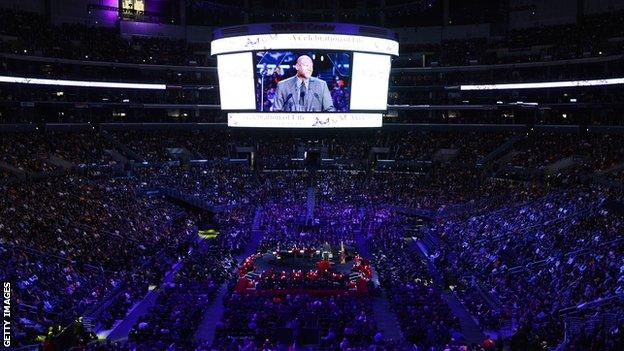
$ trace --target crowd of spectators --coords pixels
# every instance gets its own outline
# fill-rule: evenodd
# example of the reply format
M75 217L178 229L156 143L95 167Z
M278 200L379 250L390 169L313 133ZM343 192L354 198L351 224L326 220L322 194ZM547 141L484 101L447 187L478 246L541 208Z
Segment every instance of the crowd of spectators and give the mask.
M175 274L171 282L167 282L158 293L156 302L145 315L141 316L130 332L128 338L131 346L143 348L162 349L174 347L181 350L191 348L194 344L194 334L202 319L206 309L213 300L220 286L230 278L235 265L235 261L226 249L215 243L201 242L195 245L183 262L181 267Z
M545 61L621 54L621 45L609 39L622 37L622 11L614 11L609 13L589 15L582 18L578 23L533 27L511 30L503 36L491 39L479 38L456 40L445 40L438 44L405 44L402 51L406 57L410 57L409 53L425 53L429 64L433 63L440 66L452 66ZM413 62L404 59L396 63L400 65L413 65ZM509 49L513 54L502 53L501 49ZM532 51L531 47L542 47L542 50Z
M408 57L412 53L427 53L427 62L445 66L515 62L525 62L617 54L621 53L619 44L608 39L622 37L621 11L583 16L578 23L535 27L512 30L503 36L492 39L480 38L457 40L445 40L438 44L421 44L405 43L402 50ZM194 53L205 50L204 47L178 40L157 38L134 37L127 40L122 38L117 30L104 27L91 27L80 24L51 25L42 14L4 9L0 13L1 32L8 38L13 38L0 43L0 48L6 52L42 56L69 58L100 61L189 65L203 65L205 55ZM538 46L545 48L536 53L501 55L498 49L528 49ZM407 60L396 64L413 64Z
M399 319L404 337L410 342L424 350L442 350L444 346L456 341L462 343L461 339L453 341L459 328L458 320L452 314L442 297L439 289L435 286L426 264L414 251L404 239L405 234L404 229L406 223L400 217L386 210L376 207L370 208L369 219L371 226L371 230L368 235L368 242L373 258L373 266L379 271L381 287L385 289L393 308Z
M381 350L393 350L394 346L386 342L381 331L376 328L370 300L365 296L349 294L344 288L350 284L346 275L318 268L307 272L280 272L276 267L260 273L254 280L252 292L240 283L248 282L244 275L253 270L254 261L265 252L285 250L317 250L326 245L336 248L340 245L354 246L353 232L359 226L358 211L348 204L350 198L339 198L340 194L348 194L341 187L338 175L327 173L280 171L268 172L259 173L260 181L270 190L266 192L266 203L263 207L263 219L264 237L260 242L255 256L250 257L241 265L239 273L241 277L236 287L226 298L224 315L217 327L213 348L220 350L233 349L260 349L275 350L285 346L316 344L326 348L344 350L377 347ZM309 187L317 188L318 196L310 199ZM313 216L308 212L307 201L314 201Z
M448 285L459 286L460 295L485 328L499 328L507 323L518 329L512 341L516 347L537 347L543 343L554 347L562 340L563 324L557 313L564 309L576 307L585 303L621 294L622 288L622 248L616 236L621 229L621 218L604 206L609 196L602 188L575 188L522 203L515 203L465 219L447 221L431 226L431 230L444 242L432 255L436 264L444 270Z
M71 24L51 25L43 14L6 9L1 9L0 14L0 32L3 38L0 42L0 50L7 53L82 60L137 63L149 64L190 65L200 65L204 63L205 54L194 54L195 51L207 50L206 48L180 40L146 37L133 37L125 40L117 29L105 27L93 27L81 24Z
M622 294L622 248L617 238L622 220L609 203L621 200L621 193L581 182L582 177L575 177L561 189L544 179L527 183L493 178L477 168L475 163L514 135L510 133L370 133L351 151L356 136L308 138L337 158L368 159L367 150L373 146L389 147L391 156L431 164L421 172L352 169L336 170L250 168L223 160L238 142L261 149L264 154L299 152L309 144L304 137L282 139L213 133L167 131L114 133L114 137L149 159L151 165L135 167L130 177L93 179L72 175L3 185L2 218L19 218L0 224L3 266L12 267L1 277L16 281L18 309L24 316L16 326L19 343L31 341L50 327L91 311L102 328L111 328L153 285L158 287L157 305L135 325L130 341L147 348L173 344L183 348L193 344L193 334L219 286L227 285L226 311L213 346L224 350L234 346L276 348L278 344L306 340L344 350L384 343L365 297L255 296L247 300L234 289L237 265L232 258L248 244L256 208L262 208L260 228L265 234L258 247L259 252L291 247L308 248L324 245L357 247L359 235L367 238L372 263L408 342L424 349L465 346L458 323L446 305L443 291L450 286L485 330L512 328L510 341L515 347L556 346L563 339L564 327L559 311ZM572 135L534 134L516 147L530 147L532 158L518 161L530 168L578 153L589 159L578 171L590 176L594 169L609 169L620 162L620 136L604 134ZM9 155L5 162L30 168L29 143L35 143L40 150L80 164L106 163L100 142L120 146L101 134L75 133L7 134L3 142ZM191 244L198 240L187 221L176 221L181 209L160 198L142 195L156 188L173 188L213 206L230 206L209 224L219 227L217 238ZM430 259L443 274L445 286L437 285L428 265L405 236L421 235L430 246ZM164 149L185 146L196 158L200 153L209 160L199 165L159 164L170 159ZM437 219L421 230L406 235L407 218L394 213L396 207L417 209L421 215ZM336 309L337 318L305 320L325 308ZM163 278L176 262L182 262L172 281L163 283ZM453 159L439 159L439 149L457 150ZM586 332L583 343L606 339ZM281 330L302 332L281 340ZM260 288L271 289L270 278Z
M173 131L157 131L153 132L137 131L131 131L117 132L111 133L115 138L129 147L147 161L154 162L176 159L168 149L179 148L185 148L189 155L190 159L220 159L227 158L233 150L229 150L229 146L226 141L229 137L226 130L213 130L204 132L200 131L191 132Z
M51 171L61 166L52 162L51 157L57 157L76 166L112 164L116 162L104 150L114 148L107 140L93 131L88 132L52 133L41 134L37 132L4 134L0 135L0 145L2 157L1 161L6 163L22 172L31 173Z
M259 349L275 350L278 344L316 344L333 349L348 350L352 347L370 344L381 344L383 340L377 335L369 300L350 296L315 297L308 295L288 295L283 297L255 296L233 294L225 301L226 311L217 329L215 344L220 346L218 350L245 345L249 343L258 345ZM232 339L232 335L238 336Z
M15 282L17 304L26 311L25 318L17 319L16 334L18 343L32 341L34 336L44 334L48 327L64 323L78 315L94 312L103 301L112 299L109 308L98 312L99 322L108 327L115 317L122 317L130 306L147 291L147 286L157 281L186 244L187 236L183 230L173 225L177 211L174 206L156 198L137 198L134 193L137 183L121 180L89 181L81 177L66 177L4 186L2 202L2 222L0 226L3 266L9 269L2 271L2 279ZM157 254L161 255L161 263L149 264Z

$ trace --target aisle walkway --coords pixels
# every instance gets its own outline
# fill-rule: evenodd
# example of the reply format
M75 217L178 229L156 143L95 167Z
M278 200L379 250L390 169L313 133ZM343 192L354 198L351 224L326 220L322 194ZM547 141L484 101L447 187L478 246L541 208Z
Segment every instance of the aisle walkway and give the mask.
M459 320L462 333L468 343L478 343L482 342L485 336L477 322L453 292L447 290L444 284L444 279L442 275L435 266L435 264L427 257L428 255L426 245L416 238L412 238L411 242L413 251L426 260L429 272L433 279L436 288L440 290L442 296L453 313Z
M400 344L404 342L403 336L400 327L396 314L392 310L389 301L385 292L383 289L379 289L381 293L371 298L372 307L375 321L379 330L381 330L386 340L392 340ZM356 230L354 233L357 245L357 250L360 255L366 258L370 259L370 254L366 242L365 234L367 231ZM373 266L373 275L372 279L376 286L379 286L378 277L376 271Z
M372 298L372 307L375 321L379 330L381 330L384 336L385 340L390 340L400 343L404 342L403 337L396 314L392 310L388 299L386 293L382 290L381 296L376 296Z
M131 310L128 313L124 319L115 323L115 327L110 332L104 331L98 334L104 335L108 334L105 338L113 342L126 340L131 329L141 316L147 313L150 307L154 305L157 295L159 289L155 289L148 292L144 298ZM161 284L161 287L173 281L173 278L176 272L181 268L183 261L180 261L174 265L170 271L166 275Z
M227 283L222 284L214 301L204 313L204 316L195 334L194 339L198 343L206 342L208 345L212 344L214 337L217 323L219 322L224 311L224 307L223 300L227 292Z
M194 338L196 342L211 345L214 339L217 324L220 320L225 309L223 301L227 293L227 283L222 284L214 301L205 312L202 320L195 334ZM246 246L242 253L237 256L236 259L239 264L246 258L255 253L262 238L264 233L259 229L262 215L262 207L257 207L252 227L252 235L250 241Z
M443 291L442 295L447 303L452 312L459 320L462 332L468 343L480 343L484 340L485 336L480 327L471 314L467 311L466 307L462 304L454 293L449 291Z
M316 200L315 199L316 190L315 187L308 187L307 191L306 206L306 217L305 221L307 225L313 223L314 219L314 209Z

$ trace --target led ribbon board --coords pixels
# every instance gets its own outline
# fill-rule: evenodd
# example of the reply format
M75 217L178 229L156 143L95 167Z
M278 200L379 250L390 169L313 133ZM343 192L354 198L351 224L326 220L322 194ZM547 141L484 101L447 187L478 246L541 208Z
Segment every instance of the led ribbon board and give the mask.
M366 127L382 127L382 113L275 113L228 113L228 126L235 127L276 128L343 128Z
M211 42L211 55L217 55L226 53L241 52L260 51L276 49L315 49L349 51L355 51L393 55L398 56L399 52L399 45L397 41L383 38L337 34L314 34L295 33L291 34L265 34L240 36L217 39Z
M233 27L215 30L215 38L211 44L211 54L217 56L221 109L228 112L228 125L232 127L305 128L331 128L380 127L382 123L382 113L387 110L388 83L392 56L399 56L399 45L392 32L382 28L365 27L351 24L321 24L299 23L286 26L270 24ZM318 26L319 33L313 33Z
M466 85L461 85L460 90L470 91L471 90L500 90L523 89L533 89L554 88L575 87L598 86L609 85L624 84L624 78L612 78L610 79L601 79L587 80L569 81L547 82L523 83L497 84Z
M166 90L166 85L164 84L126 83L93 81L60 80L22 77L4 76L0 76L0 83L9 83L26 84L43 85L66 86L83 87L106 88L133 89L162 90Z

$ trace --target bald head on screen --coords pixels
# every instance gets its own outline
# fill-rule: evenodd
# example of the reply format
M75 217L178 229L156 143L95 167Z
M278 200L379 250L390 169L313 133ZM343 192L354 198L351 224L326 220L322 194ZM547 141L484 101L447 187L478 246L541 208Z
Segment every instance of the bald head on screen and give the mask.
M313 69L313 60L307 55L302 55L297 58L295 66L296 71L296 75L287 79L280 81L277 86L275 94L275 102L273 107L273 111L324 111L326 112L335 111L332 98L326 82L318 78L312 77Z
M313 62L312 60L309 56L305 55L301 55L297 60L295 67L297 70L297 76L303 79L308 79L311 77L313 70Z

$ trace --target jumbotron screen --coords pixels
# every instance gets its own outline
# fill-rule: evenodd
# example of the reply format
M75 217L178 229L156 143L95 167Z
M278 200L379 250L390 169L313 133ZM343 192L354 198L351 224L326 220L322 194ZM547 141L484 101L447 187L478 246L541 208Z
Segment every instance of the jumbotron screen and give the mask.
M381 127L382 115L387 109L387 94L392 55L398 55L398 41L383 38L341 34L279 33L238 36L215 39L212 43L212 54L217 56L217 62L221 108L228 113L228 125L232 127L305 128Z

